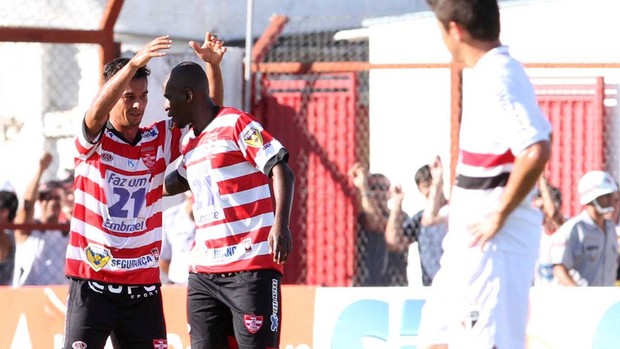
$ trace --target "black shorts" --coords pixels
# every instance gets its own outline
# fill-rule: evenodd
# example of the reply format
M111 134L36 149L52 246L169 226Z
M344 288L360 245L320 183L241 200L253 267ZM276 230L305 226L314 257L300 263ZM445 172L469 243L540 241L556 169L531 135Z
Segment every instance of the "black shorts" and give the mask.
M281 325L281 274L273 270L268 269L235 273L231 275L221 274L206 274L190 273L188 281L188 292L187 311L190 328L191 349L205 349L210 348L221 349L230 348L227 337L234 332L239 349L256 349L279 348Z
M70 286L68 304L66 315L64 349L86 348L91 349L103 349L110 335L115 349L152 349L167 348L166 330L163 309L160 285L144 286L112 285L85 280L71 279Z

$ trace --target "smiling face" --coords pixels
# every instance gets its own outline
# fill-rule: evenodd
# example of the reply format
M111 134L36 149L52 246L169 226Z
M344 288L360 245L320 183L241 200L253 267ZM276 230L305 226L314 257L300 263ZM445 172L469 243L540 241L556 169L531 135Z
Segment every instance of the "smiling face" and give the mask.
M130 81L129 85L113 108L110 113L110 118L114 125L123 128L139 127L143 117L148 100L148 82L146 78L135 78Z

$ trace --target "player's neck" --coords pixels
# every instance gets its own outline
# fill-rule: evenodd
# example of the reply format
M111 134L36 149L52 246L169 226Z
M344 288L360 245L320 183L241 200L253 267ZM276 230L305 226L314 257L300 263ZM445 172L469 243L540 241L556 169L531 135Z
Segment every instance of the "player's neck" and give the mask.
M200 116L193 118L196 119L192 124L193 130L195 135L199 135L213 120L217 115L221 109L221 107L215 104L211 103L211 104L205 106L203 110L196 114Z

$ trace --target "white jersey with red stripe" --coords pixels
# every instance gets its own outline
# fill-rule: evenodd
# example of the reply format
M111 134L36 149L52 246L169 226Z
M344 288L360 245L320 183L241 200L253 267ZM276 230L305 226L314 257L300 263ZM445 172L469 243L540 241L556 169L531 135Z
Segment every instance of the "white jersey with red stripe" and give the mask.
M184 131L171 127L170 120L163 120L145 128L140 128L138 140L134 144L130 144L108 124L95 142L89 142L84 133L78 135L75 140L75 181L74 188L75 206L71 224L70 240L66 255L66 276L115 284L139 285L160 283L158 262L162 235L162 189L167 165L180 156L180 143Z
M551 127L538 105L534 90L522 66L510 56L506 46L500 46L486 53L471 70L466 72L464 83L463 110L459 141L460 151L456 169L456 181L451 195L450 230L444 242L446 249L452 244L463 247L471 236L463 231L467 225L480 221L488 214L497 209L507 181L514 166L515 156L528 147L537 142L550 140ZM502 250L537 255L542 221L541 212L532 205L533 190L509 216L503 228L489 243Z
M222 108L212 122L197 136L190 130L183 140L183 159L179 169L179 174L187 179L195 199L193 210L196 227L195 243L191 252L190 270L194 272L209 273L223 273L261 269L273 269L282 273L282 266L275 263L269 251L267 238L274 221L274 210L268 176L276 163L287 158L288 154L282 144L263 129L262 125L245 113L233 108Z

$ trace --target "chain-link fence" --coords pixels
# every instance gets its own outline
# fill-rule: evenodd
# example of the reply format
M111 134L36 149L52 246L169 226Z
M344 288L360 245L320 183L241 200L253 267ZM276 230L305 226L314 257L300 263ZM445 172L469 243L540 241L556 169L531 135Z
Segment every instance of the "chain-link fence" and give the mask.
M414 180L415 171L438 155L444 160L445 194L449 198L451 172L458 150L456 146L462 86L455 86L454 71L447 65L409 64L405 61L393 61L388 64L372 64L368 32L349 28L346 34L336 31L287 35L286 29L259 66L256 90L256 113L273 133L292 151L290 162L298 177L292 224L296 235L296 257L288 264L285 282L334 286L351 285L407 285L407 275L419 278L422 271L413 269L411 263L419 264L420 250L390 247L376 224L370 224L374 230L365 226L368 215L360 201L363 194L347 172L358 162L371 173L384 173L392 185L402 188L405 198L403 208L410 222L426 203ZM562 212L568 218L581 211L577 196L577 181L586 171L602 168L618 178L618 155L617 64L572 64L530 64L527 69L536 88L540 105L554 127L553 154L545 174L551 184L561 189L564 201ZM382 221L383 226L395 199L380 197L376 200L383 209L383 216L374 218ZM421 284L421 280L409 280L409 284ZM293 19L288 25L302 26ZM462 84L467 85L467 71ZM350 40L335 40L346 36Z

